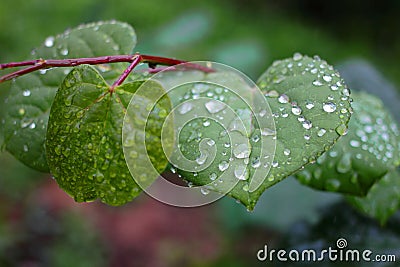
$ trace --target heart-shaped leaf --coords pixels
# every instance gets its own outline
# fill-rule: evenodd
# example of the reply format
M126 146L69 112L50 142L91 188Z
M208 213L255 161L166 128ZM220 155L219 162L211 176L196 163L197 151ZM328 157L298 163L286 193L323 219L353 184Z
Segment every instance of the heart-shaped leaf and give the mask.
M317 57L313 59L296 53L293 58L277 61L260 77L258 84L262 91L264 103L256 97L260 91L255 88L240 75L227 71L205 74L197 82L185 84L170 93L171 98L178 111L175 115L177 121L190 121L180 127L179 148L181 153L176 154L182 161L183 156L192 161L191 169L176 165L180 174L193 185L206 186L210 190L225 193L239 200L249 209L253 209L260 195L268 188L313 161L326 150L330 148L341 135L345 134L351 113L349 91L337 72L324 61ZM254 188L253 184L256 172L262 175L262 181ZM186 101L191 98L198 102ZM231 91L227 88L236 88Z
M349 129L348 134L339 140L332 149L318 158L316 163L308 166L306 169L296 174L299 181L307 185L318 189L337 192L346 193L358 196L362 196L366 195L372 185L390 170L394 168L400 164L400 141L398 128L393 118L385 108L381 100L371 95L364 93L354 93L352 96L354 100L352 104L354 113L349 123Z
M48 128L46 138L46 144L47 158L51 172L62 189L74 197L78 202L95 200L99 198L104 202L111 205L121 205L129 201L140 193L141 189L132 178L125 161L122 140L122 128L127 107L133 95L143 82L134 82L126 83L112 90L101 75L94 67L83 65L72 70L63 81L55 97L50 113ZM148 121L143 117L139 123L157 122L150 125L151 129L146 134L147 150L153 160L152 162L159 172L163 172L169 161L159 153L161 130L160 116L153 112ZM169 111L170 105L167 100L159 103L159 107ZM157 90L162 90L162 86L158 86Z
M26 75L13 81L9 95L6 99L4 107L5 111L3 125L5 139L4 144L7 150L23 163L37 170L48 172L44 146L46 131L50 108L59 85L71 68L53 68ZM57 59L102 56L106 55L127 54L131 53L136 43L136 36L134 31L128 24L111 21L82 25L75 29L69 30L59 36L47 38L42 46L32 52L32 58ZM126 64L113 64L111 65L101 65L97 67L107 79L115 78L123 71Z

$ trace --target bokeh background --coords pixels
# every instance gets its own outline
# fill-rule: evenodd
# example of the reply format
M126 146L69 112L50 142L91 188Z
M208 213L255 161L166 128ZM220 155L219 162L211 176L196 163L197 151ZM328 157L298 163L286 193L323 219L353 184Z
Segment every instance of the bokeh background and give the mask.
M290 177L264 193L254 212L248 212L232 199L226 198L205 207L188 209L170 207L157 202L145 195L122 207L109 207L100 203L77 204L58 188L51 176L33 171L19 163L4 151L0 156L0 266L161 266L281 266L276 262L270 264L257 262L256 252L266 244L272 248L326 248L334 245L338 237L345 237L352 248L367 248L376 252L396 254L400 261L400 214L395 214L384 227L359 214L346 204L340 195L315 191L303 186ZM318 54L339 69L352 89L364 90L374 93L383 99L396 118L400 119L399 91L400 85L400 0L329 1L307 0L300 1L244 0L194 0L190 1L122 0L105 1L91 0L0 0L0 62L25 60L33 48L39 45L46 37L87 22L114 19L130 23L136 29L139 43L135 50L142 53L173 57L188 60L209 60L230 64L255 79L276 59L291 57L295 51L310 55ZM3 84L0 88L0 99L7 93L8 86ZM398 265L372 263L365 266L394 266ZM358 263L341 263L341 266L363 266ZM328 262L316 266L339 266Z

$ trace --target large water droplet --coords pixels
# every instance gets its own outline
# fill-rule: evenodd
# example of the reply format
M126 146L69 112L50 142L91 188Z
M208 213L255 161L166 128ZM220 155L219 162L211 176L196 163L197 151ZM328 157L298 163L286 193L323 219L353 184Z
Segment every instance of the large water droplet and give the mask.
M276 131L273 130L268 128L263 128L265 129L261 129L261 135L264 136L272 136L276 135Z
M251 165L253 168L257 168L261 166L261 162L259 158L260 157L255 157L257 158L254 158L251 164Z
M46 47L52 47L54 44L55 38L53 36L49 36L51 37L46 38L44 44Z
M336 109L336 105L332 102L326 102L328 103L324 103L323 106L323 110L326 112L331 113L335 111Z
M67 48L65 48L61 50L60 53L61 55L66 56L67 56L69 52Z
M284 149L283 153L285 154L283 155L289 156L291 152L290 149L286 149L288 148Z
M218 166L219 170L221 171L225 171L227 168L228 170L229 164L227 161L222 161Z
M311 103L307 103L306 106L307 109L312 109L314 106L314 104L310 102Z
M300 115L302 112L301 108L297 106L293 106L291 110L294 115Z
M308 130L308 129L312 128L312 124L311 121L307 120L305 120L305 122L304 120L302 124L303 128L304 128Z
M321 137L326 133L326 130L323 128L322 128L318 130L317 134L320 138Z
M278 101L281 103L288 103L289 101L289 97L285 94L283 94L278 97Z
M246 180L248 177L248 173L247 169L245 165L239 165L235 167L234 174L237 179L242 180Z
M209 190L203 187L202 186L200 190L203 195L207 195L211 192Z
M209 175L209 179L213 181L217 178L217 174L216 173L212 173Z
M327 75L325 75L322 77L324 81L329 82L333 81L332 80L332 77Z
M298 61L302 59L303 58L302 54L301 54L297 52L295 54L294 52L293 59L294 61Z
M250 150L248 144L245 143L237 145L234 149L233 152L235 156L235 157L240 158L248 158L250 154Z
M360 146L360 142L356 140L351 140L350 142L350 146L355 147L355 148Z
M179 113L181 114L185 114L190 111L192 110L193 106L190 102L186 102L182 104L179 109Z
M206 109L212 114L216 113L224 109L225 109L226 105L223 103L215 100L211 100L205 104Z
M322 86L323 85L321 81L317 80L316 80L311 83L315 86Z
M201 153L201 155L197 158L196 159L197 164L201 165L204 164L207 159L208 155L205 153Z
M344 154L338 163L336 167L336 170L340 173L346 173L351 170L351 155L349 154Z
M346 135L348 131L348 129L346 125L342 124L340 125L335 129L338 134L341 135Z
M29 90L24 90L22 94L24 94L22 95L26 97L31 95L31 91Z

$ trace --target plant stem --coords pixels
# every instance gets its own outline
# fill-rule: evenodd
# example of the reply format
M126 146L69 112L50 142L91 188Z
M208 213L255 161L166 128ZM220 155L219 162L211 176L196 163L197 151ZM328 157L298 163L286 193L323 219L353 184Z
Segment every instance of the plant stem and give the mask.
M106 56L87 58L61 59L41 59L18 62L15 62L0 64L0 70L9 68L20 67L27 67L0 77L0 83L4 82L41 69L45 69L55 67L72 67L84 64L95 65L102 64L126 62L131 63L121 76L116 82L117 85L121 84L135 67L140 63L148 63L150 67L154 67L157 65L165 65L170 66L185 63L185 61L170 58L147 55L142 55L138 54L132 55L120 55ZM197 64L187 63L187 68L199 70L205 72L213 72L214 70Z

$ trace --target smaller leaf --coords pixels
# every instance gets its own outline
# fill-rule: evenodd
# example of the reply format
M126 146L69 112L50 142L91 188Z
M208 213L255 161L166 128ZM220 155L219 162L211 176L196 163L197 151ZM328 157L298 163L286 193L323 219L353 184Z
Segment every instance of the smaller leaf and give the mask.
M388 171L388 173L372 186L368 193L365 197L347 197L347 201L360 211L378 220L383 225L400 207L400 172L395 170Z
M122 135L122 128L127 105L141 82L126 83L112 91L98 71L93 67L85 65L75 68L67 75L57 93L51 109L46 141L46 152L50 169L61 188L74 197L77 202L90 201L100 198L104 202L111 205L121 205L129 201L140 193L141 189L132 178L126 163L123 152ZM151 124L152 130L149 135L148 147L160 147L159 141L161 133L159 124ZM163 156L151 154L155 164L160 172L167 166L168 162ZM153 115L148 121L159 121L159 116ZM149 149L150 153L159 153L154 149ZM146 121L143 117L141 123L145 125Z
M340 139L334 147L317 159L316 163L307 167L296 175L300 182L317 189L345 193L360 196L364 196L375 182L376 182L389 171L400 164L400 160L399 156L400 152L399 133L398 127L392 117L385 108L382 102L377 98L371 95L364 93L354 93L353 96L354 101L352 105L354 112L350 121L348 134Z
M58 87L68 73L72 68L51 68L53 69L42 70L20 77L12 82L10 93L4 104L4 119L2 123L4 128L4 147L19 160L28 166L37 170L45 172L49 172L45 152L45 138L50 109ZM32 52L31 59L57 59L89 57L124 54L130 54L136 44L136 34L129 24L113 21L86 24L67 31L60 35L53 37L48 37L43 44ZM108 79L116 78L124 71L126 64L121 63L106 65L99 65L95 67Z

